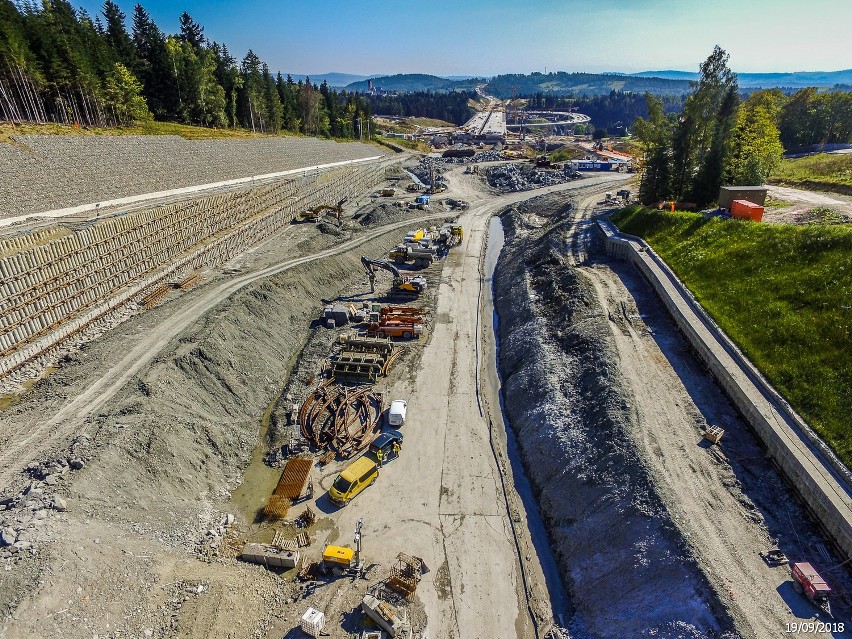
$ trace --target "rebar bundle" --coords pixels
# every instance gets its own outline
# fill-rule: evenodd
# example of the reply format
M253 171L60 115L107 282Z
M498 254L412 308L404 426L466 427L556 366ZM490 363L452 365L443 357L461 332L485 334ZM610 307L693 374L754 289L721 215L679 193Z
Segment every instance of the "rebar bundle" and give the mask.
M333 383L335 378L331 378L318 386L306 399L299 412L299 422L302 435L311 442L319 450L331 450L344 459L349 458L367 447L377 437L379 423L384 407L383 395L372 391L372 386L364 386L353 389Z

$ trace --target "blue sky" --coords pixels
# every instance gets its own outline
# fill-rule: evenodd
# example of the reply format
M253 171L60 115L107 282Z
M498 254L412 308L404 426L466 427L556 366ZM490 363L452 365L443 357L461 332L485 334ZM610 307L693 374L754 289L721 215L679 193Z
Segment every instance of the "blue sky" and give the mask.
M852 24L852 0L594 0L578 1L432 0L415 2L382 0L315 0L309 1L231 0L146 0L141 2L165 32L177 32L179 14L185 10L204 26L207 37L227 44L234 57L241 58L250 47L277 72L308 73L346 72L358 74L429 73L440 75L464 75L543 71L636 71L670 69L694 71L717 43L731 54L730 66L738 72L835 70L852 68L852 48L849 29ZM71 1L95 15L103 1ZM134 2L117 0L129 19Z

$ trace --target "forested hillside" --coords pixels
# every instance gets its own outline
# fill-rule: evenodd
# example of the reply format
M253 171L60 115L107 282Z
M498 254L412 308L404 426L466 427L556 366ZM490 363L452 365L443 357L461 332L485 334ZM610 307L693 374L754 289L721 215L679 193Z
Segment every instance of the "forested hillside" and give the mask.
M638 77L616 74L602 74L553 72L546 74L535 72L529 75L519 74L498 75L489 81L487 87L488 93L502 99L507 99L517 95L532 95L538 93L549 93L557 95L589 96L608 95L612 90L639 93L649 92L655 95L679 96L687 93L690 87L689 81Z
M211 42L204 34L204 28L185 12L180 16L180 33L165 34L141 5L136 4L128 30L123 12L113 0L105 0L101 15L93 17L64 0L14 4L9 0L0 0L0 119L16 122L55 122L85 126L118 126L149 118L212 127L241 127L255 132L274 133L289 131L315 135L351 138L360 136L360 123L370 116L369 101L354 94L330 90L326 83L318 86L307 79L297 82L276 73L250 49L239 62L223 43Z
M481 84L484 80L469 79L465 80L453 80L426 74L395 74L397 75L376 77L371 80L373 86L384 91L403 93L433 91L437 92L473 90L477 84ZM368 81L364 80L346 85L347 90L359 92L366 92L369 86Z
M418 92L385 96L368 96L373 112L379 115L384 115L410 117L421 117L442 120L460 125L467 121L474 113L474 109L469 106L469 100L477 98L475 92L455 91L446 93Z

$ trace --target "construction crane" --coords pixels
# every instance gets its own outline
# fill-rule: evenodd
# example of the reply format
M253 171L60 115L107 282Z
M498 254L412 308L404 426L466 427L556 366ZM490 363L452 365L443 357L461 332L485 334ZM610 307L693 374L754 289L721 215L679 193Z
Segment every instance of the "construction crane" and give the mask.
M427 286L425 278L421 276L409 277L402 276L399 270L390 262L383 260L375 260L362 256L361 261L368 275L371 287L371 293L375 293L375 282L377 269L382 269L388 271L393 277L393 281L392 286L395 291L417 295L426 289Z

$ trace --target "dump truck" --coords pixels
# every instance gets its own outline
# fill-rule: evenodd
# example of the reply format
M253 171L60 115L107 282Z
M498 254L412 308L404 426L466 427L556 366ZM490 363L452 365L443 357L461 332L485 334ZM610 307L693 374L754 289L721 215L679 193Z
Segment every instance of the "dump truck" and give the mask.
M404 243L397 246L389 252L389 258L393 260L396 264L404 264L409 262L413 262L415 267L422 268L428 267L434 262L436 255L435 249L423 247L420 243Z

